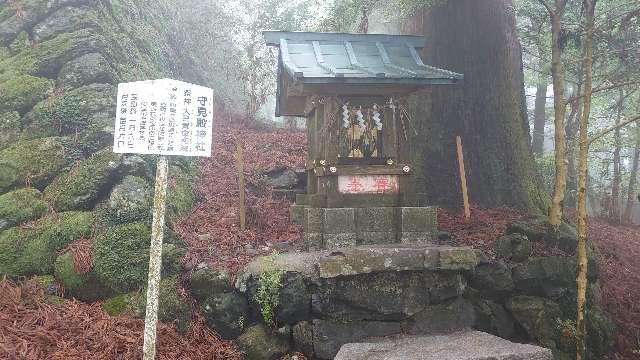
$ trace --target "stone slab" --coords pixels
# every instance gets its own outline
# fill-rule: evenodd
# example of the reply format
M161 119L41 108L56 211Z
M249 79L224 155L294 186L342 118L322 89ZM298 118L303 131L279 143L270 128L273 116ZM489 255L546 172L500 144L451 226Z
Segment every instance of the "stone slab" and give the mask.
M424 269L424 259L425 249L417 247L384 246L379 245L375 246L364 246L342 249L331 253L327 256L320 258L318 264L319 276L322 278L330 278L342 276L362 274L385 271L395 271L418 270Z
M351 343L343 345L334 360L406 360L410 359L423 360L553 360L552 352L548 349L531 345L514 343L504 339L485 333L477 331L461 331L448 334L420 336L405 336L359 343Z
M456 247L432 245L416 245L404 244L382 245L365 245L329 250L312 251L300 253L286 253L275 256L260 257L255 259L250 263L239 273L237 286L250 277L258 277L261 273L277 270L300 273L307 278L314 279L392 271L431 270L446 270L453 271L474 269L478 262L478 252L469 247ZM318 247L321 240L321 233L314 236L309 235L304 239Z

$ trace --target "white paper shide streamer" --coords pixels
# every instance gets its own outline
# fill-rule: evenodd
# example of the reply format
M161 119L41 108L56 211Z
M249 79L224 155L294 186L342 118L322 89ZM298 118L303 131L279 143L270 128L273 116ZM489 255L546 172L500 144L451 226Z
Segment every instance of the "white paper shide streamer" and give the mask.
M345 128L349 128L351 124L349 118L349 112L348 107L345 103L342 108L343 110L343 114L342 112L343 118L343 127Z
M361 110L362 109L358 109L356 113L357 121L362 131L363 132L365 132L367 130L363 114Z
M380 118L379 108L376 103L373 106L373 120L378 131L381 131L382 129L382 122Z

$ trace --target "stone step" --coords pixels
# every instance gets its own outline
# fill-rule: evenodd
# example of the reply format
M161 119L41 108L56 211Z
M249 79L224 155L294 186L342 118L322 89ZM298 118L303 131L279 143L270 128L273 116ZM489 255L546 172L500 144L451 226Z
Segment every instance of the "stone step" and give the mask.
M532 345L515 343L483 332L468 330L439 335L405 336L380 339L372 339L368 342L350 343L343 345L334 360L450 360L553 360L552 350Z

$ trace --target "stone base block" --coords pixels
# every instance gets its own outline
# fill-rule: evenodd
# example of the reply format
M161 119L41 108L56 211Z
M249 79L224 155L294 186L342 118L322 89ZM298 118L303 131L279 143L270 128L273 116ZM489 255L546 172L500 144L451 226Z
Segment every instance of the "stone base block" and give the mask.
M328 234L324 233L323 236L323 245L325 249L333 249L353 247L357 245L356 237L356 233L342 233L334 234L332 233Z
M301 205L297 205L295 204L290 206L289 213L291 222L301 225L304 223L304 211L306 207L307 206Z
M460 331L448 334L420 336L402 336L389 339L375 340L359 343L350 343L342 346L334 360L405 360L410 359L433 360L483 360L487 359L500 360L554 360L551 350L536 346L516 343L485 333L477 331Z
M430 244L436 239L437 233L436 207L388 207L332 208L292 205L291 214L292 219L302 219L305 233L317 233L322 235L323 240L312 244L321 244L326 249L330 249L359 244L391 244L400 242L406 244ZM355 234L355 244L351 235Z

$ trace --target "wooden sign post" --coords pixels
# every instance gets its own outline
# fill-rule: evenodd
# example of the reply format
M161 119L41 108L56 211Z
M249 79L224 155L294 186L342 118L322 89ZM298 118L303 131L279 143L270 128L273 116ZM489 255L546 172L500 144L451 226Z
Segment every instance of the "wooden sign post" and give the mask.
M462 141L460 136L456 136L456 140L457 154L458 159L459 169L461 184L463 198L464 216L466 220L470 220L470 209L468 196L467 189L466 175L465 171L463 151L462 145Z
M119 153L153 154L160 155L157 161L151 238L149 254L149 265L143 349L143 360L155 360L159 295L162 261L162 245L164 233L168 170L168 155L209 157L211 153L213 112L213 90L208 88L170 79L161 79L118 84L118 89L113 151Z

